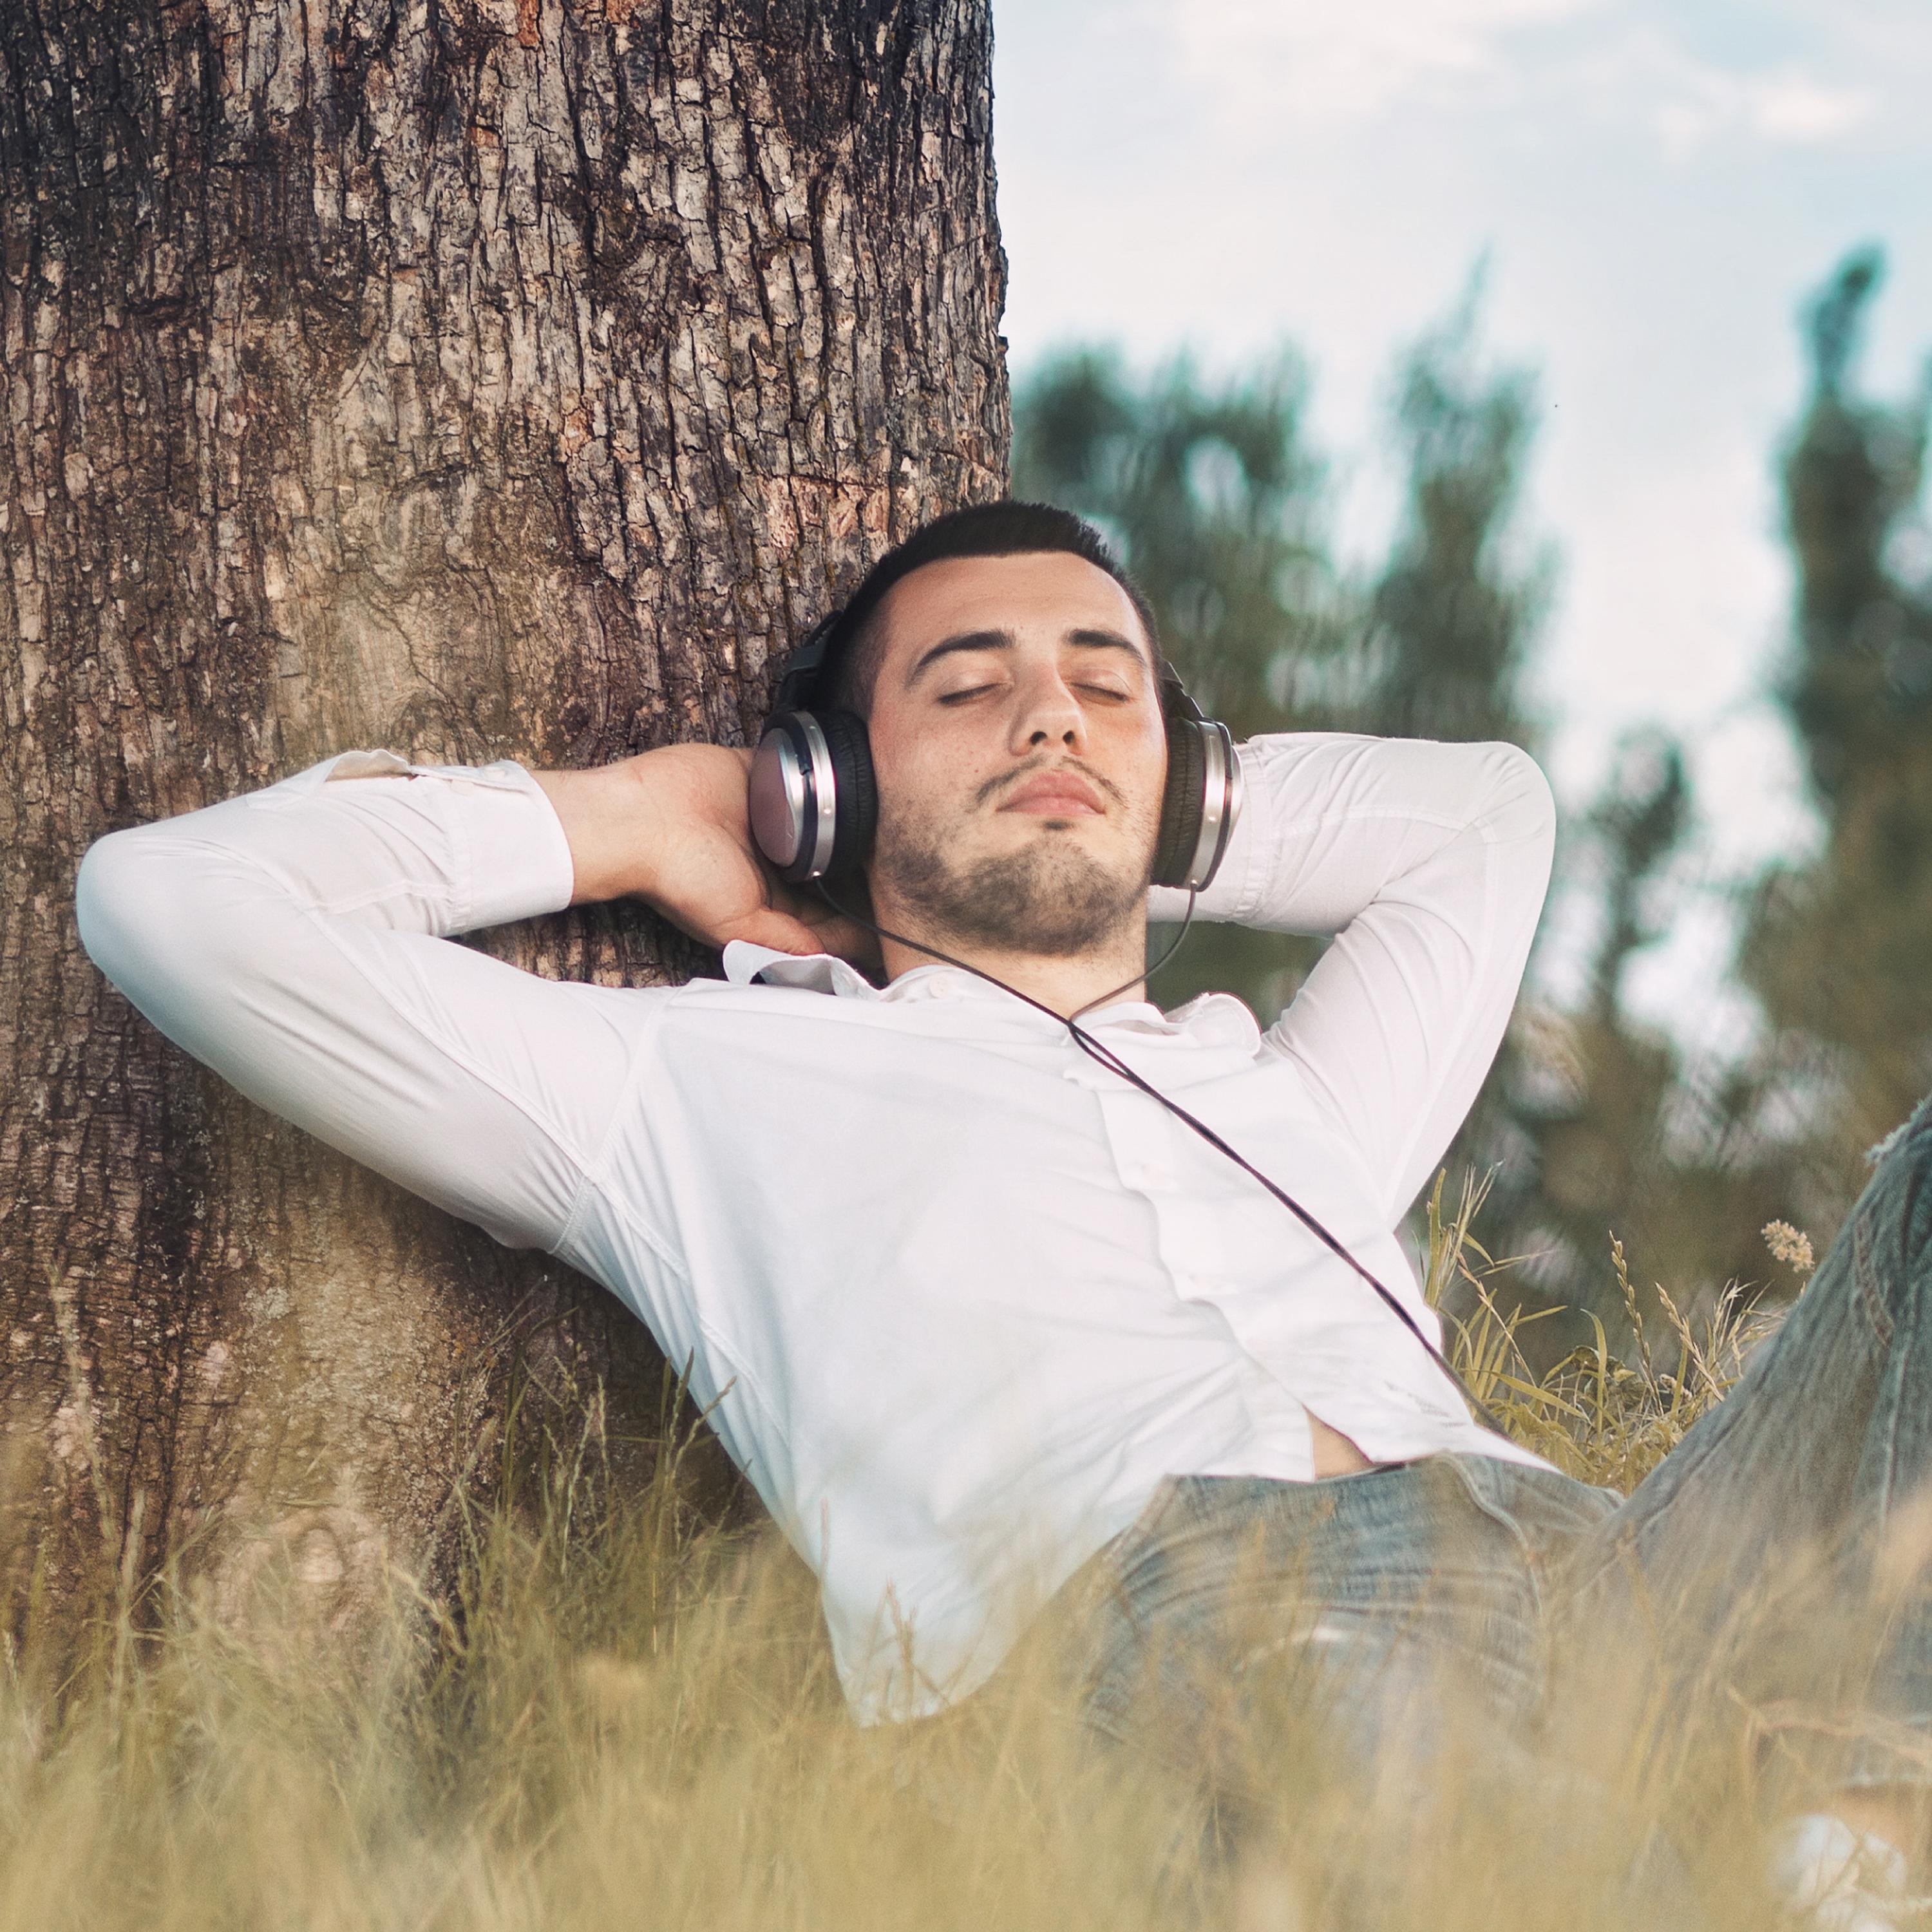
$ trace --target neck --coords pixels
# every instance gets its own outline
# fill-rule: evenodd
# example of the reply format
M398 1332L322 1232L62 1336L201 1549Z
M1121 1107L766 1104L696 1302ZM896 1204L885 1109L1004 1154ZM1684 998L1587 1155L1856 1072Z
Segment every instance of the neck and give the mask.
M1126 922L1116 934L1075 956L1049 956L952 939L944 932L929 930L928 921L914 912L881 902L877 912L879 926L912 938L927 940L939 951L1040 1003L1066 1018L1092 1002L1112 994L1121 1002L1144 998L1147 923L1143 913ZM888 981L923 966L940 963L921 949L881 937L881 953Z

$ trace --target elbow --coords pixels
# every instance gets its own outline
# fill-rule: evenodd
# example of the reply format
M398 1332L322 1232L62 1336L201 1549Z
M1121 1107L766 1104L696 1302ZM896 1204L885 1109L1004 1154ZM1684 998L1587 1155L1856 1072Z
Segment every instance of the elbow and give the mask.
M74 910L80 941L88 957L112 980L115 964L128 952L131 937L130 901L138 877L138 861L129 850L129 832L111 833L93 843L84 855L75 882Z
M110 834L93 843L84 856L75 881L75 916L81 944L90 958L112 984L131 996L165 973L184 928L194 924L188 895L146 827Z
M1484 795L1481 814L1491 839L1540 847L1547 854L1554 846L1557 818L1556 801L1549 781L1537 760L1516 744L1498 742L1471 748L1484 755Z

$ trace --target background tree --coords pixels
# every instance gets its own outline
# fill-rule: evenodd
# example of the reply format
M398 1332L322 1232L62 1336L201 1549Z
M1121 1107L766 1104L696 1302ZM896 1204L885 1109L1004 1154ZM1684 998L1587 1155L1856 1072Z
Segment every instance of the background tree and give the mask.
M1761 1006L1761 1037L1741 1057L1706 1053L1683 1031L1641 1024L1630 1014L1622 984L1629 960L1688 909L1670 878L1671 858L1687 828L1688 796L1673 748L1656 740L1619 764L1593 818L1600 936L1586 1007L1561 1022L1562 1050L1516 1089L1516 1113L1533 1145L1527 1185L1512 1203L1546 1261L1532 1275L1564 1300L1594 1302L1615 1323L1599 1259L1606 1227L1624 1234L1642 1281L1662 1277L1682 1300L1714 1295L1727 1282L1764 1282L1768 1270L1760 1230L1774 1217L1799 1222L1822 1250L1864 1177L1860 1154L1904 1116L1932 1082L1932 550L1919 511L1932 382L1904 405L1877 405L1858 395L1852 378L1864 319L1882 273L1876 250L1849 256L1804 311L1810 392L1780 464L1795 584L1791 643L1779 692L1805 760L1824 837L1815 858L1773 865L1741 896L1738 977Z
M1810 863L1774 868L1760 884L1748 922L1742 963L1772 1028L1767 1078L1787 1108L1796 1102L1820 1216L1843 1208L1858 1174L1856 1154L1892 1128L1932 1084L1932 548L1920 505L1932 400L1932 368L1915 397L1892 406L1864 399L1854 382L1857 350L1884 266L1876 249L1848 256L1809 306L1804 321L1812 389L1781 466L1786 519L1796 576L1790 658L1780 694L1806 760L1811 794L1823 824L1823 848Z
M465 1461L485 1450L516 1350L612 1379L616 1435L644 1428L656 1364L631 1318L543 1258L511 1256L254 1111L140 1023L80 954L70 917L74 868L99 833L256 787L344 746L389 744L424 759L591 764L680 738L745 741L788 644L870 556L934 510L1000 491L1006 434L985 0L769 7L759 1L214 0L180 8L20 0L0 9L0 1364L10 1454L6 1546L14 1599L70 1590L100 1550L140 1577L184 1549L234 1613L266 1574L287 1573L328 1622L351 1617L386 1559L423 1560ZM489 943L540 972L630 984L687 974L697 957L640 910L572 914Z
M1528 990L1469 1120L1444 1158L1452 1184L1466 1172L1486 1180L1483 1235L1492 1254L1520 1262L1499 1291L1532 1308L1592 1310L1617 1329L1624 1317L1607 1264L1607 1231L1657 1226L1678 1175L1664 1154L1658 1124L1679 1076L1676 1042L1633 1018L1625 995L1628 965L1668 927L1669 869L1690 823L1690 782L1680 747L1661 734L1642 730L1624 741L1600 795L1577 824L1560 826L1553 901L1584 884L1598 924L1580 1011L1561 1010L1538 991L1533 957ZM1459 305L1411 350L1400 370L1390 428L1407 472L1404 514L1370 601L1360 729L1450 741L1505 740L1540 752L1544 732L1526 692L1555 584L1553 554L1525 540L1517 520L1538 414L1534 372L1486 357L1479 329L1481 268ZM1525 1333L1532 1354L1550 1358L1588 1336L1581 1312Z
M1537 1332L1538 1352L1546 1355L1587 1341L1591 1333L1580 1311L1593 1312L1616 1336L1626 1322L1621 1292L1609 1268L1608 1236L1615 1230L1640 1266L1668 1276L1682 1302L1736 1230L1728 1214L1713 1222L1706 1186L1713 1171L1690 1134L1667 1130L1673 1109L1684 1103L1685 1066L1680 1041L1631 1011L1629 971L1642 952L1664 937L1683 908L1672 871L1691 827L1694 794L1683 748L1666 733L1648 727L1625 734L1594 803L1566 837L1565 891L1588 892L1597 930L1582 965L1583 998L1570 1009L1530 994L1500 1070L1487 1149L1495 1172L1491 1238L1507 1253L1526 1258L1516 1279L1545 1304L1580 1312Z
M1470 742L1503 740L1535 749L1540 733L1526 710L1522 679L1547 609L1555 564L1547 551L1521 554L1514 520L1533 444L1536 392L1532 373L1520 367L1491 367L1483 357L1478 328L1480 270L1456 310L1409 351L1398 372L1391 430L1405 462L1405 507L1389 558L1372 591L1365 654L1366 692L1358 728L1390 735Z

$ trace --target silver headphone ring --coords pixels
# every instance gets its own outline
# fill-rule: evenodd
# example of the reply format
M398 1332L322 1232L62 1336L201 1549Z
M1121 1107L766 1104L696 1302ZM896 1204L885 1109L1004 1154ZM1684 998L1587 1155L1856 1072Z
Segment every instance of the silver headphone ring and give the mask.
M836 840L837 820L836 782L831 752L821 727L810 712L794 714L802 728L811 763L807 776L808 809L813 811L812 842L809 860L802 877L809 879L821 877L830 869Z
M1225 854L1244 800L1243 776L1229 730L1218 721L1208 720L1198 724L1204 760L1200 832L1186 869L1185 884L1189 889L1201 890L1211 880Z
M830 868L837 828L836 784L830 750L823 730L808 712L777 714L766 728L754 756L748 786L748 814L758 848L788 880L797 883L822 875Z

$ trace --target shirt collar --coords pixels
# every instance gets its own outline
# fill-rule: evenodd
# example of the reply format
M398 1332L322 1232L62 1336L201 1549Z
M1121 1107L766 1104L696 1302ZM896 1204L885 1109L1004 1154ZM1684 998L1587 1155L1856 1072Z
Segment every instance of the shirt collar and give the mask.
M736 985L767 984L844 997L878 1000L880 992L847 962L826 952L799 956L743 940L733 940L724 947L722 957L727 981Z
M877 1002L909 1004L927 1000L988 1000L1030 1015L1033 1011L976 975L942 964L916 968L880 990L846 961L827 953L796 956L738 940L726 945L722 958L728 981L737 985L766 984ZM1148 1001L1122 1001L1086 1016L1082 1025L1097 1034L1124 1032L1150 1038L1184 1039L1202 1045L1240 1046L1251 1052L1259 1046L1259 1028L1246 1004L1231 994L1208 992L1166 1014Z

